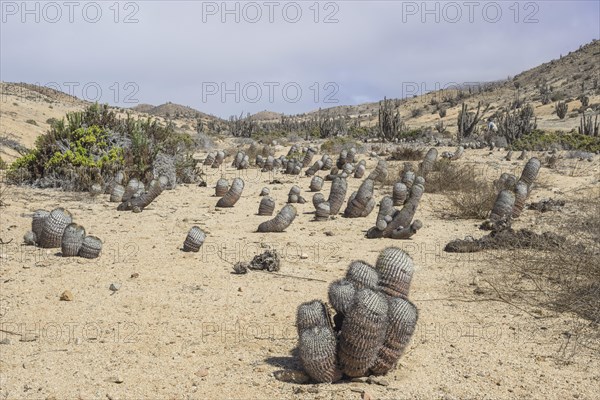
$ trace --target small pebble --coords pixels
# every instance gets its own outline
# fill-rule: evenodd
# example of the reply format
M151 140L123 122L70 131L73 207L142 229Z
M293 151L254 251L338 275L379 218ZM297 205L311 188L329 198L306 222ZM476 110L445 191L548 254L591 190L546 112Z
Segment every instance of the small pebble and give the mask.
M195 374L196 376L201 377L206 377L209 373L208 369L206 368L202 368L195 372Z
M74 297L73 298L73 294L68 290L66 290L61 294L60 299L62 301L72 301Z
M139 277L139 273L132 273L131 276L131 278L137 278Z
M3 339L1 342L0 340L0 344L5 345L10 345L11 343L10 339L8 338Z
M121 286L121 284L119 283L112 283L109 288L111 291L115 292L119 290Z

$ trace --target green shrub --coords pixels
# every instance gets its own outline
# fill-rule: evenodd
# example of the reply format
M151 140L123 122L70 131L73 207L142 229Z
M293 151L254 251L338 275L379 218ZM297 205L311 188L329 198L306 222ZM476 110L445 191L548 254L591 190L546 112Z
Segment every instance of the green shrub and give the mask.
M580 134L573 131L568 133L556 132L547 132L539 130L535 130L530 134L522 137L513 143L514 150L548 150L552 147L558 145L567 150L578 150L590 152L600 151L600 137L594 137Z
M105 105L94 104L83 111L68 113L64 119L52 121L50 130L45 134L37 138L35 147L11 164L7 177L14 182L56 186L76 190L87 190L91 183L110 179L117 170L126 170L129 177L144 179L152 166L156 155L160 152L177 157L185 158L194 146L192 139L189 135L175 132L172 124L160 125L155 120L147 119L120 118Z
M321 152L331 154L335 154L339 152L344 149L348 150L354 147L358 151L362 151L363 147L361 143L354 139L349 137L337 137L330 139L326 140L321 146Z

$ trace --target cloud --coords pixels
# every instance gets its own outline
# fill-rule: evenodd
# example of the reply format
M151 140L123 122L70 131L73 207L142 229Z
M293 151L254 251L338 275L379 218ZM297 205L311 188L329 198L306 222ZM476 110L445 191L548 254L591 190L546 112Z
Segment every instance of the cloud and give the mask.
M48 2L27 2L27 12L20 2L2 1L1 48L1 80L60 84L68 92L67 82L78 82L74 94L84 97L83 88L93 82L101 89L100 101L127 106L126 100L157 104L170 101L191 106L205 112L223 116L267 109L289 113L298 113L339 104L351 104L388 97L401 97L406 82L414 82L427 89L453 82L498 80L548 61L598 37L599 3L586 1L542 2L489 2L402 2L376 1L310 2L226 2L158 1L115 2L80 2L70 10L59 1L60 19Z

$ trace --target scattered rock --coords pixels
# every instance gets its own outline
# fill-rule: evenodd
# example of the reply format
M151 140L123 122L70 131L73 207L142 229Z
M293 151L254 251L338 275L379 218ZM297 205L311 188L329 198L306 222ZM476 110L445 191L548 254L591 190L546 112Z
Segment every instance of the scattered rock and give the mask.
M71 291L67 290L66 290L61 294L60 299L62 301L72 301L74 297Z
M308 259L308 255L304 254L301 254L300 257L300 259Z
M0 344L5 345L10 345L11 343L10 339L8 338L3 339L1 342L0 340Z
M233 265L234 273L237 274L246 274L250 265L249 263L244 262L240 261Z
M132 273L131 276L131 278L137 278L139 277L139 273Z
M202 368L193 374L199 377L206 377L209 373L208 369L206 368Z
M367 391L363 391L362 396L362 400L374 400L374 397Z
M121 287L121 284L119 283L112 283L109 288L110 290L114 292L118 291Z
M327 236L334 236L334 233L331 231L327 231L323 233Z

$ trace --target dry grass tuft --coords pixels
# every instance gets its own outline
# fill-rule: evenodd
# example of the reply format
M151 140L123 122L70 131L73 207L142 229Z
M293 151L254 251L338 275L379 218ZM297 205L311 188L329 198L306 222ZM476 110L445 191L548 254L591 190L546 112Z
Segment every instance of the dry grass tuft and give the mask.
M452 218L467 219L485 219L491 210L497 194L491 182L486 181L484 178L478 175L473 167L463 165L459 165L446 159L436 161L434 168L429 174L426 182L425 189L427 193L439 193L444 195L450 203L450 210L444 209L444 213Z
M389 160L396 161L420 161L424 158L425 150L421 148L403 147L397 147L391 154Z
M496 251L488 253L493 257L491 261L492 265L485 280L492 289L493 298L508 303L528 312L535 312L541 307L557 314L575 316L579 332L569 332L570 335L578 334L595 342L594 348L598 348L598 338L600 331L600 200L591 197L572 204L573 214L557 213L555 218L551 218L552 228L556 232L569 234L567 241L558 247L541 250Z

